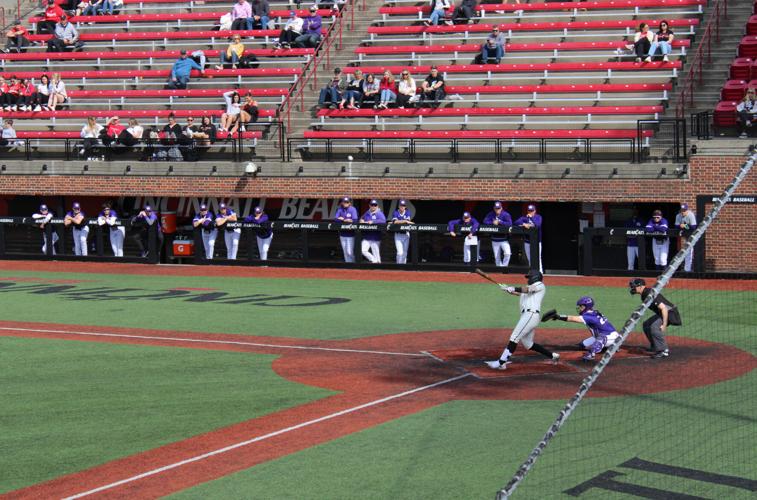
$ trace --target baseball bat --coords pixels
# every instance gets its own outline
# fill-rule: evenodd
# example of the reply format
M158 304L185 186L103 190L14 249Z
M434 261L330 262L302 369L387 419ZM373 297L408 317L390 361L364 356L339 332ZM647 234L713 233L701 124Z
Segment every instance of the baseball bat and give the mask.
M485 279L497 285L499 285L499 283L486 273L479 268L475 268L475 273L481 276Z

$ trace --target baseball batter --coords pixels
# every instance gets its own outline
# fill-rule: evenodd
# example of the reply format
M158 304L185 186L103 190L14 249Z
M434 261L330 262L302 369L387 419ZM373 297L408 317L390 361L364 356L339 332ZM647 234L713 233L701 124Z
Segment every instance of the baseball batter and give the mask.
M201 229L201 233L205 254L205 258L212 261L214 253L214 248L217 236L217 230L215 226L215 221L212 213L210 213L206 204L201 204L199 208L199 213L193 218L193 227Z
M79 202L75 202L72 206L72 210L68 212L64 218L64 226L72 226L72 232L74 244L74 254L78 256L87 256L88 252L87 244L87 240L89 232L89 228L86 223L86 218L84 212L81 210Z
M697 225L695 214L689 210L689 207L687 203L682 203L680 206L680 212L676 215L675 226L685 231L693 231ZM685 256L684 271L687 272L691 272L694 253L694 248Z
M361 246L361 253L368 261L374 264L381 263L380 247L382 231L363 231ZM369 209L361 216L360 223L365 224L385 224L387 219L379 207L378 200L372 199L369 204Z
M666 236L652 236L652 249L656 267L660 270L667 266L669 249L669 238ZM667 233L668 229L668 221L662 217L662 212L659 210L655 210L651 219L646 223L645 230L646 233Z
M123 257L123 248L125 236L125 228L121 225L117 225L117 215L116 211L112 209L110 204L106 203L98 216L98 220L97 221L99 226L107 225L109 232L109 237L113 253L115 257Z
M406 264L410 240L410 233L407 231L399 231L394 233L394 237L396 250L396 264ZM407 202L402 198L398 203L398 207L394 212L392 216L392 223L397 224L413 224L412 217L407 209Z
M272 241L273 234L270 225L266 224L269 220L268 216L261 207L256 207L254 210L254 215L248 218L247 222L251 222L264 225L265 226L256 230L257 248L258 246L259 256L261 261L267 261L268 252Z
M469 263L471 259L471 247L476 246L476 263L478 260L478 238L477 234L480 224L470 213L470 212L465 211L461 219L452 220L448 222L448 231L451 237L457 237L455 230L457 227L464 228L470 228L469 233L464 237L463 259L465 263Z
M224 238L227 251L227 259L232 260L236 260L241 234L241 228L230 228L225 224L228 222L237 222L237 216L235 212L224 203L219 203L219 211L216 215L216 226L224 232Z
M581 346L587 350L582 359L587 361L591 360L607 346L615 342L620 337L615 328L603 314L598 311L594 310L594 301L592 297L588 296L583 296L576 302L578 316L571 316L558 314L555 310L547 311L541 321L558 320L583 324L587 327L591 334L591 336L581 342Z
M49 223L53 216L53 213L49 209L46 204L41 204L38 212L32 215L33 222L42 230L42 239L43 243L42 248L42 253L46 255L48 242L45 228L46 224ZM54 228L53 227L52 236L52 255L56 255L55 244L59 238Z
M344 224L352 224L358 221L358 215L357 211L352 205L352 201L348 196L341 199L340 205L335 214L335 221ZM343 252L345 262L350 263L355 262L354 249L354 243L355 231L351 230L339 230L340 242Z
M543 346L534 342L534 332L541 319L540 314L541 305L547 289L542 281L543 277L541 272L531 269L525 276L529 284L525 287L516 287L505 285L500 285L501 289L509 294L519 296L521 315L519 320L510 337L509 343L498 360L489 361L485 362L488 367L497 370L505 370L510 360L517 347L518 343L522 343L526 348L542 354L557 363L561 355L550 351Z
M680 315L676 306L665 298L662 294L657 294L649 309L654 313L652 317L648 318L643 324L643 331L651 345L650 349L653 353L651 357L654 359L661 359L669 357L670 351L665 339L665 334L668 325L680 326L682 323ZM629 281L629 291L631 295L639 294L643 303L653 290L647 287L644 279L638 278Z
M536 228L538 231L538 243L539 247L538 251L539 257L539 268L540 272L543 272L542 258L542 216L536 213L536 206L530 203L527 207L527 214L517 219L514 223L514 225L522 227L525 229ZM531 267L531 257L530 242L527 237L524 245L529 267Z
M508 266L511 256L511 248L508 239L507 233L494 233L491 238L496 267L504 267ZM509 213L503 209L503 205L500 201L496 201L493 206L493 210L486 215L483 222L486 225L496 225L504 228L508 228L512 226L512 219Z

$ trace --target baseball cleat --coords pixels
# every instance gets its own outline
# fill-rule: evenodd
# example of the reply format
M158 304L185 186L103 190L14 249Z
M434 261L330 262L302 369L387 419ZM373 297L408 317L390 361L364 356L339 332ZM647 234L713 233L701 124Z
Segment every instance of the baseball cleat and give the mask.
M494 360L492 361L486 361L485 364L490 368L496 370L506 370L507 366L512 361L508 360L503 362L500 360Z
M560 358L560 354L555 352L555 353L552 354L552 362L556 364L557 363L558 363Z
M587 352L587 353L583 355L581 359L585 361L590 361L594 360L595 356L594 353L590 352Z
M653 359L661 359L669 357L669 351L670 350L666 349L665 350L657 352L650 357Z

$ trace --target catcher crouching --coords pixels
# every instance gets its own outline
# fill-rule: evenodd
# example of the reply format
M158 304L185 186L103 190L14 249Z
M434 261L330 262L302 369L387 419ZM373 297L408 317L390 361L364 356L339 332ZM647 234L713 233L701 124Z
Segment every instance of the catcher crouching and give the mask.
M587 350L582 359L587 361L591 360L606 347L615 342L620 337L615 328L601 312L594 310L594 301L592 297L588 296L583 296L578 300L576 304L578 316L571 316L558 314L554 309L546 312L542 317L542 321L557 320L584 324L591 333L593 335L582 341L580 346Z

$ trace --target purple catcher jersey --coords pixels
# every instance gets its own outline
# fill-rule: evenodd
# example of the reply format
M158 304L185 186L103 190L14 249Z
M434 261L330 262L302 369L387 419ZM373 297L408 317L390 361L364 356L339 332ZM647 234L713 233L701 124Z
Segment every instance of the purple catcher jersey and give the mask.
M597 311L589 310L581 314L583 321L594 337L606 336L616 331L615 327L610 323L604 315Z

